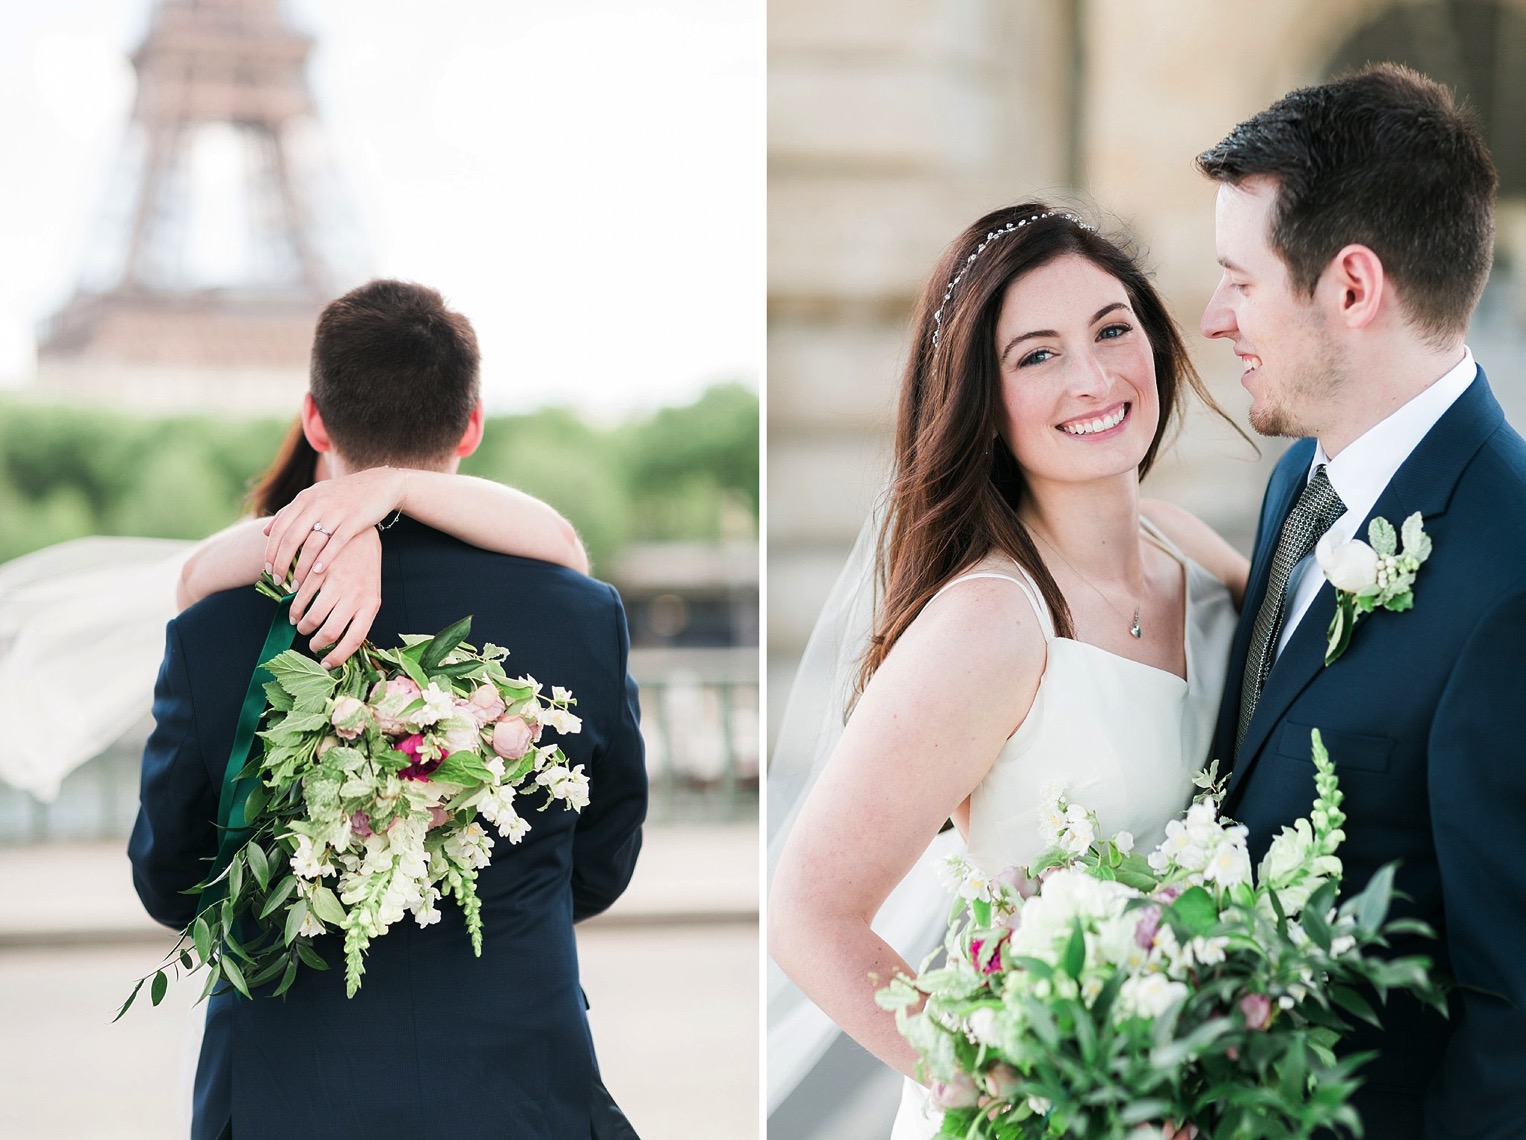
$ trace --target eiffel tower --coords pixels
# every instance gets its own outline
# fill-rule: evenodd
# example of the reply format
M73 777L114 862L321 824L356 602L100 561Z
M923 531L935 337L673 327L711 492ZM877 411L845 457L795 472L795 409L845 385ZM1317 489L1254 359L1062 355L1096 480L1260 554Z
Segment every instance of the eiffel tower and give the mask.
M138 82L123 154L127 178L113 178L101 235L71 299L38 330L39 387L61 397L96 398L148 408L199 406L231 411L294 410L303 387L314 317L338 289L318 236L312 191L323 187L314 102L304 74L313 39L287 26L278 0L158 0L146 37L131 58Z

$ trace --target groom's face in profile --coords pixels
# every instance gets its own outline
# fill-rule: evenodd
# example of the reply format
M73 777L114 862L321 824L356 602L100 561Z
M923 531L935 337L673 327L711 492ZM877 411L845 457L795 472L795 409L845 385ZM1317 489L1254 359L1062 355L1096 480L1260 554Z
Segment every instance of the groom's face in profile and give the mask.
M1271 245L1268 238L1277 185L1274 179L1257 175L1236 185L1224 181L1218 188L1215 218L1216 251L1224 272L1202 316L1201 331L1206 337L1229 339L1243 367L1241 382L1251 396L1250 423L1261 435L1299 437L1319 434L1321 409L1342 374L1340 352L1314 299L1295 289L1284 261Z

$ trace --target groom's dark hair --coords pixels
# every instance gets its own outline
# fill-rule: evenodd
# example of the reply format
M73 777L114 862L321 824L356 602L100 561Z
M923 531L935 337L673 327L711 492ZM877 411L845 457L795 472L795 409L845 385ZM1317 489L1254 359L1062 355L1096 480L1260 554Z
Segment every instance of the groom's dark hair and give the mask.
M1312 296L1321 274L1341 247L1355 242L1373 249L1396 286L1405 315L1422 334L1441 344L1465 332L1491 268L1498 175L1474 115L1456 103L1448 88L1398 64L1379 64L1318 86L1300 88L1236 127L1224 140L1197 157L1197 168L1213 180L1233 184L1262 174L1278 183L1267 239L1289 268L1293 286Z
M479 396L479 353L475 331L466 317L448 308L438 291L407 281L378 279L357 288L327 305L318 319L311 356L310 391L331 441L351 465L363 467L392 464L432 464L451 454L464 433Z

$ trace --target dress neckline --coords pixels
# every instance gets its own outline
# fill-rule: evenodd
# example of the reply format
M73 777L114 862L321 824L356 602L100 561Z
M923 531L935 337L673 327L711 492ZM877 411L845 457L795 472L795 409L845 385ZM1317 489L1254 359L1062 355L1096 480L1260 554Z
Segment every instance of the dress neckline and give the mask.
M1185 676L1176 674L1172 669L1162 668L1075 638L1054 638L1094 649L1109 657L1128 662L1169 678L1190 689L1194 673L1191 646L1191 617L1192 563L1152 521L1140 515L1140 529L1145 539L1177 563L1181 571L1183 614L1181 632L1184 672Z

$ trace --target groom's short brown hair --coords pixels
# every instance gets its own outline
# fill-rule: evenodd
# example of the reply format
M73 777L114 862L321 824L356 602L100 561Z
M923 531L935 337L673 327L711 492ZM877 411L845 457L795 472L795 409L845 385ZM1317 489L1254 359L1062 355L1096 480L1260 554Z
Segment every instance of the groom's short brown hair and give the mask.
M310 391L331 440L349 463L357 467L414 463L431 464L451 454L464 433L479 396L479 353L475 331L465 316L448 308L438 291L410 282L380 278L357 288L330 303L319 316L311 354Z
M1465 332L1491 268L1494 231L1494 203L1498 180L1494 163L1473 114L1457 105L1447 87L1398 64L1379 64L1324 84L1295 90L1237 127L1222 141L1197 157L1197 167L1212 180L1234 184L1261 174L1278 182L1267 238L1289 268L1293 286L1312 296L1319 278L1337 251L1353 242L1374 250L1396 287L1405 316L1427 337L1444 342Z

